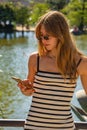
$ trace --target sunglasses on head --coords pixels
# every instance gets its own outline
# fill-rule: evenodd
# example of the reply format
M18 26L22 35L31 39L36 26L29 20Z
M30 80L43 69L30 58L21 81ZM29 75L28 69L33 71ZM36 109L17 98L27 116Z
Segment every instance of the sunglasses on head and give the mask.
M37 39L40 40L49 40L49 36L47 35L43 36L41 36Z

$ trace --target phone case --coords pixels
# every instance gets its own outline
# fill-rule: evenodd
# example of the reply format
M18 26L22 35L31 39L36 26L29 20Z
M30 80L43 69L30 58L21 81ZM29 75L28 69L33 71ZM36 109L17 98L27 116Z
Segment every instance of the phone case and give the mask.
M13 77L11 78L17 82L21 82L23 81L19 78L18 77L12 76Z

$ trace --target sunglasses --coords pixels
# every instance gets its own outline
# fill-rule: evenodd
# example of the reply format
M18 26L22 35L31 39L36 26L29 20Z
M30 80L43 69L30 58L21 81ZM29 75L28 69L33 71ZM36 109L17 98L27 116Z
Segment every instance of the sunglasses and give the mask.
M37 39L40 40L49 40L49 36L47 35L43 36L41 36Z

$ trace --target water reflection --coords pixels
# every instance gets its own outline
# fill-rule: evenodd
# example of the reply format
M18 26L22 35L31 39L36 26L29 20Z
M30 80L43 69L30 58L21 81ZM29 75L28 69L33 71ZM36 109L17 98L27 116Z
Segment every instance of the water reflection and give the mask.
M12 33L7 32L3 33L5 32L0 32L0 39L10 39L22 37L28 37L29 31L27 32L28 31L25 32L17 31L15 32L10 32Z
M77 46L79 49L83 51L83 53L87 54L87 35L80 35L82 36L77 36L75 37Z
M27 63L29 54L36 50L36 41L33 31L32 33L28 33L29 36L27 37L22 37L11 39L1 39L0 42L0 106L1 110L0 113L0 118L25 118L27 109L29 109L30 104L31 100L31 97L28 98L21 94L21 93L17 87L16 83L11 78L12 75L17 76L21 78L25 78L27 73ZM21 107L23 104L23 109L21 109Z
M17 88L16 82L11 79L11 76L17 76L23 79L26 78L27 72L27 64L29 55L33 52L37 50L37 42L35 38L34 32L30 32L26 33L25 31L25 37L21 37L21 34L17 32L16 34L16 38L15 38L12 33L13 38L10 39L10 36L8 35L7 39L0 39L0 118L7 118L24 119L26 116L31 103L31 97L27 97L21 94L18 87ZM85 35L81 36L75 37L77 46L86 54L87 54L87 37ZM78 101L77 101L75 96L74 96L72 101L74 104L79 105ZM76 90L76 91L80 89L81 89L81 84L79 79L78 84L78 86ZM79 120L76 118L75 116L75 120Z

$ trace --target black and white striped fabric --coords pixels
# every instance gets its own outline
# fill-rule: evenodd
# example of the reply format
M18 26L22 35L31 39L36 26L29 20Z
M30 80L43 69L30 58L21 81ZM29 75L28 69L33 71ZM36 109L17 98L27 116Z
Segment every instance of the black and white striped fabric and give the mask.
M36 91L33 96L32 103L29 113L29 114L27 117L24 128L26 130L74 130L74 123L71 112L71 108L70 105L73 94L76 84L76 79L74 82L70 82L70 79L68 75L65 80L60 73L47 72L43 71L38 71L35 76L34 87Z

